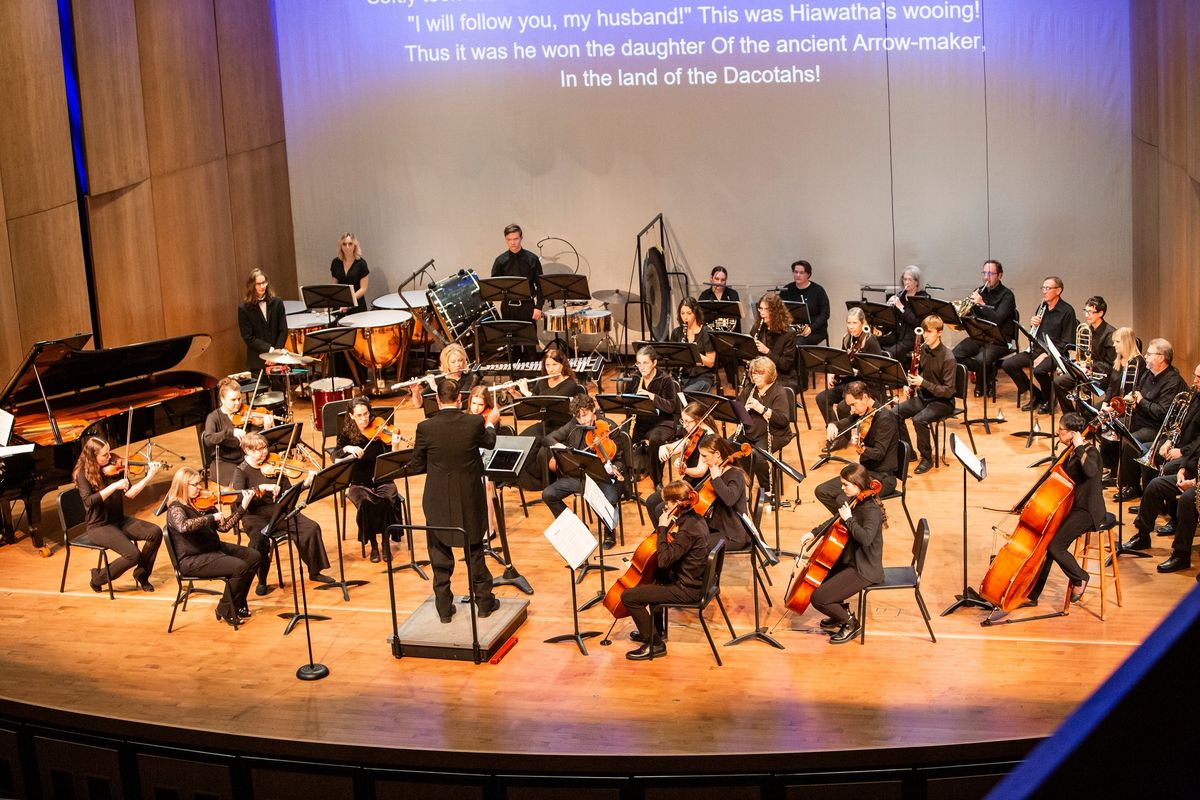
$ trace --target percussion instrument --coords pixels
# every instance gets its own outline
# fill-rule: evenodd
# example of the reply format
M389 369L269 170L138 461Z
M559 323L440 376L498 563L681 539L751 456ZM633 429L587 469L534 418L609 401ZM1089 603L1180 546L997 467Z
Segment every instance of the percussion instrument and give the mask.
M586 309L579 315L577 324L581 334L599 334L611 331L612 313L604 309Z
M414 313L414 324L412 342L424 342L429 338L424 327L430 323L428 316L430 304L426 291L422 290L407 290L402 292L386 294L375 299L372 304L376 310L399 310Z
M293 313L287 316L288 332L285 348L292 353L303 353L305 340L307 333L328 327L329 317L323 313ZM318 359L323 357L317 355Z
M256 409L262 408L272 412L285 407L285 397L283 392L277 391L267 391L257 394L250 404Z
M544 327L546 331L562 333L570 331L580 316L580 310L571 308L563 307L549 309L543 312Z
M440 324L448 339L452 341L459 339L472 324L483 316L486 310L481 298L480 289L475 272L460 270L459 274L432 285L428 292L428 297Z
M342 317L337 325L358 329L352 355L361 365L378 370L397 365L399 373L403 374L413 328L413 315L405 311L395 310L377 310L352 314Z
M286 315L296 314L305 312L307 309L305 303L300 300L283 300Z
M334 401L351 399L353 395L353 382L346 378L324 378L311 383L310 388L312 399L313 419L316 430L322 430L322 408L327 404Z

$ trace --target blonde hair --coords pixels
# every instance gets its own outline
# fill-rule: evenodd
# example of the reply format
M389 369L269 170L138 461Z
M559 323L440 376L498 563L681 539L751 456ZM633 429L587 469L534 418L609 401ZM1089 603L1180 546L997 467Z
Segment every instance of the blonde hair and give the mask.
M169 507L173 503L178 502L184 505L190 505L190 499L188 495L188 487L191 482L200 477L200 473L191 467L183 466L178 469L174 475L165 499L165 505Z
M338 238L337 255L338 258L342 258L342 252L341 245L343 240L349 238L353 247L353 256L352 261L362 258L362 249L357 237L348 231Z
M264 278L267 282L267 287L263 299L264 301L269 302L275 297L269 279L261 269L255 268L250 271L246 284L244 300L245 304L254 304L258 302L256 283L258 277Z
M1114 333L1112 338L1116 356L1113 365L1115 370L1122 370L1129 361L1141 354L1136 335L1131 327L1125 326L1117 329Z
M748 364L748 370L752 372L761 371L767 378L769 383L774 383L778 376L777 368L772 360L765 356L760 356L751 360Z
M470 359L464 347L458 343L452 343L443 348L439 356L439 364L442 372L447 373L451 371L449 362L451 354L456 352L461 354L469 366Z

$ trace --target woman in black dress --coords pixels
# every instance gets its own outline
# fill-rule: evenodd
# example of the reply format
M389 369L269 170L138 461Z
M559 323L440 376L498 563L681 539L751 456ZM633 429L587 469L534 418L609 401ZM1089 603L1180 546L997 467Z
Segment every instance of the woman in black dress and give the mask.
M531 380L519 379L512 393L518 400L523 397L546 396L569 398L585 391L571 367L566 352L557 347L548 347L542 355L543 375ZM556 430L571 420L569 412L565 415L548 411L544 420L525 428L520 435L534 437L535 441L519 478L520 487L530 490L540 490L547 485L548 467L543 451L543 441L546 434Z
M364 398L355 398L350 404L343 426L337 435L337 447L333 455L336 460L355 458L358 462L353 466L347 497L356 508L359 542L370 543L369 561L380 562L378 539L388 526L397 523L400 517L400 498L394 482L390 480L376 483L374 479L375 460L389 448L380 437L371 438L363 432L371 425L372 415L369 403ZM390 450L401 450L402 442L400 436L393 436Z
M730 551L745 549L750 542L748 532L740 517L747 514L747 479L745 471L733 462L734 449L726 439L715 434L708 434L701 440L698 448L702 464L707 470L706 480L710 480L716 497L707 516L709 531L709 547L715 546L717 540L723 537L726 541L726 549Z
M749 362L748 371L751 382L738 397L745 407L751 421L749 425L743 426L734 438L737 443L746 442L776 455L793 437L790 421L789 399L788 394L777 378L774 362L766 356L761 356ZM771 470L768 460L752 455L749 469L764 489L774 496L779 494L778 487L771 486Z
M331 275L336 283L351 286L353 290L354 307L341 310L352 313L367 311L367 307L365 298L369 281L369 269L367 263L363 257L360 243L352 233L344 233L339 242L338 255L332 260L330 268Z

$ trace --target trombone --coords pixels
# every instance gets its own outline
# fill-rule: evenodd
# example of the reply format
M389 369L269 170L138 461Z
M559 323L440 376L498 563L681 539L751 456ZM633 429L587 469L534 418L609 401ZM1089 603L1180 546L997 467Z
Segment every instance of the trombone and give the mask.
M1177 441L1181 432L1183 422L1196 393L1193 389L1178 393L1174 396L1156 436L1141 456L1134 460L1141 465L1160 472L1165 465L1165 458L1160 462L1160 451L1165 444Z

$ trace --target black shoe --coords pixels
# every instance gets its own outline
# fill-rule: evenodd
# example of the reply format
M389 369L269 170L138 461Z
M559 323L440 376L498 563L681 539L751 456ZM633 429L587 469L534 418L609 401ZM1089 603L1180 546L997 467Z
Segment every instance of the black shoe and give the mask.
M250 610L247 606L242 606L236 610L236 614L238 618L242 620L250 618L252 616L252 612Z
M320 573L309 574L309 580L318 583L334 583L336 582L334 578L328 575Z
M485 603L481 605L477 614L478 618L487 618L500 608L500 603L499 599L493 596L490 603Z
M1087 588L1089 580L1086 576L1080 584L1071 583L1071 603L1079 603Z
M1051 413L1051 405L1047 402L1039 405L1037 409L1038 414L1046 415Z
M1156 528L1156 533L1161 536L1173 536L1175 532L1175 525L1172 521Z
M380 562L380 555L378 547L375 543L372 543L370 548L369 557L369 561L372 563L376 563Z
M914 471L915 474L920 475L930 471L933 467L931 460L927 458L922 458L919 464Z
M611 534L606 534L603 538L603 550L610 550L616 546L616 540L615 535Z
M256 587L255 592L257 596L264 596L273 591L274 588L263 582L259 582Z
M1024 412L1028 412L1033 410L1037 408L1040 404L1036 399L1030 399L1020 407L1020 410Z
M155 588L147 579L141 579L137 581L139 589L144 592L151 593L155 592Z
M974 390L974 397L979 398L983 397L984 393L983 385L976 383Z
M909 462L916 462L919 458L916 452L910 450L908 458Z
M1022 608L1037 607L1039 603L1038 599L1030 598L1019 605L1018 608Z
M626 653L626 659L635 661L648 660L652 658L659 658L666 655L667 649L665 644L658 645L652 648L649 644L644 644L636 649Z
M236 623L233 618L225 616L220 611L215 612L215 617L217 621L222 622L231 626L236 626Z
M442 624L450 624L456 611L456 608L452 605L448 614L439 614L439 619Z
M830 644L840 644L848 642L857 637L861 632L862 628L860 623L854 615L851 615L850 619L840 627L840 629L830 639Z
M103 590L104 583L100 578L101 574L99 569L91 569L91 577L89 583L90 587L94 592L98 593Z
M1135 515L1139 513L1140 509L1140 504L1135 504L1130 506L1125 510L1129 513Z
M1140 531L1123 544L1123 549L1130 550L1148 550L1151 546L1151 542L1148 535Z
M1124 503L1141 497L1141 493L1140 489L1134 486L1127 486L1117 490L1113 498L1115 502Z
M819 626L822 630L831 633L835 632L840 628L842 624L831 617L825 617L820 621Z
M1157 566L1158 573L1168 573L1180 571L1190 568L1190 559L1186 556L1182 556L1173 552L1168 559Z
M1102 483L1103 488L1112 488L1116 486L1116 479L1115 475L1111 475L1103 478Z
M639 631L635 629L631 632L629 637L631 641L642 643L646 643ZM667 640L667 635L660 630L657 641L664 644Z

